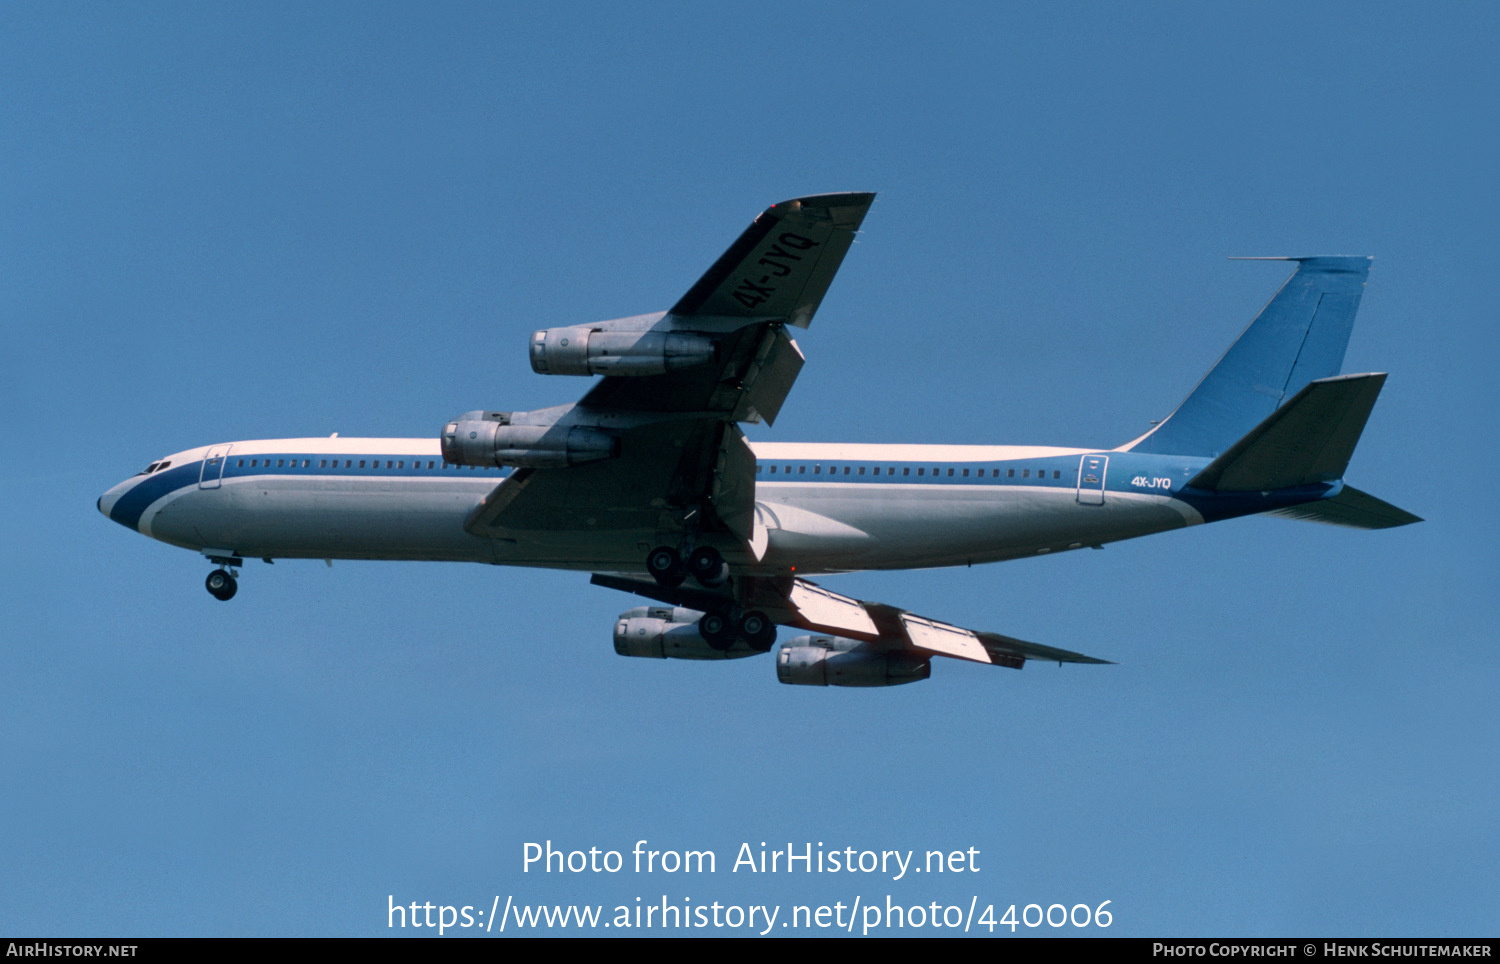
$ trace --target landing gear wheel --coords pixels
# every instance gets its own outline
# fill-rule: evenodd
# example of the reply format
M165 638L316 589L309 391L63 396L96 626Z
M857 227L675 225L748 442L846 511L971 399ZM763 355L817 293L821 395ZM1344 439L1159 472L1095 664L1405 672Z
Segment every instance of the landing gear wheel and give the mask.
M763 612L753 611L744 615L739 622L739 634L754 651L761 652L769 651L776 638L776 626Z
M704 615L698 622L698 629L699 633L711 648L717 651L725 651L733 646L735 639L735 633L731 621L724 614L711 612Z
M707 545L694 551L688 560L688 569L697 581L706 588L715 588L724 584L729 579L729 567L717 550Z
M212 571L208 576L205 583L206 587L210 594L220 601L226 601L232 598L237 592L237 581L232 574L222 569Z
M680 554L674 549L665 546L654 549L648 556L646 563L648 571L659 585L665 588L676 588L685 580L686 574L683 570Z

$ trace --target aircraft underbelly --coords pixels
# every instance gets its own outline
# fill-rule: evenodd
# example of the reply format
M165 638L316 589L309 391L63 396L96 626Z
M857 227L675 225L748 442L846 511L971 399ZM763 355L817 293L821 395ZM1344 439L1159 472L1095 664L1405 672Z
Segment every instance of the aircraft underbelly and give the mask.
M407 559L493 562L488 542L464 532L463 521L490 486L455 480L443 483L359 479L253 477L227 480L217 489L184 488L153 505L142 518L142 529L154 537L179 545L228 549L246 557Z
M1112 492L1103 505L1080 505L1072 488L1006 486L1002 487L886 486L791 487L779 492L757 492L767 516L774 516L779 505L794 510L786 514L794 523L808 519L823 520L803 530L770 528L766 563L775 565L794 558L799 571L933 567L1003 560L1099 544L1181 527L1193 521L1193 513L1171 498Z

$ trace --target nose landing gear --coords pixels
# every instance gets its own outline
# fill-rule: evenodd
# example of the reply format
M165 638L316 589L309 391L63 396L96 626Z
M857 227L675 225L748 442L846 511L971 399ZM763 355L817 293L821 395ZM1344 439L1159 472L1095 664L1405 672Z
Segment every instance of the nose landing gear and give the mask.
M210 573L205 582L208 592L220 601L228 601L237 593L237 581L233 573L226 569L217 569Z

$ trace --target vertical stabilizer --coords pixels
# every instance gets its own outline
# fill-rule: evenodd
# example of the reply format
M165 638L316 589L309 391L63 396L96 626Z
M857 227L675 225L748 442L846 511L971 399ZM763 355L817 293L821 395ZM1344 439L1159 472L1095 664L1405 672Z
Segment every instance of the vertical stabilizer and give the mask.
M1299 262L1297 269L1223 357L1173 413L1149 433L1127 447L1131 451L1217 457L1273 413L1280 404L1314 381L1339 374L1371 259L1367 257L1310 257L1281 259Z

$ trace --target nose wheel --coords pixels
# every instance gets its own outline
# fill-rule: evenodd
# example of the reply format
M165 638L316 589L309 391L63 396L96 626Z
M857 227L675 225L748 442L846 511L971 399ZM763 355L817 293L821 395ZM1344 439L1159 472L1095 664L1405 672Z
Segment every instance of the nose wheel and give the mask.
M217 569L210 573L205 582L208 592L220 601L228 601L237 593L237 581L232 573L224 569Z

